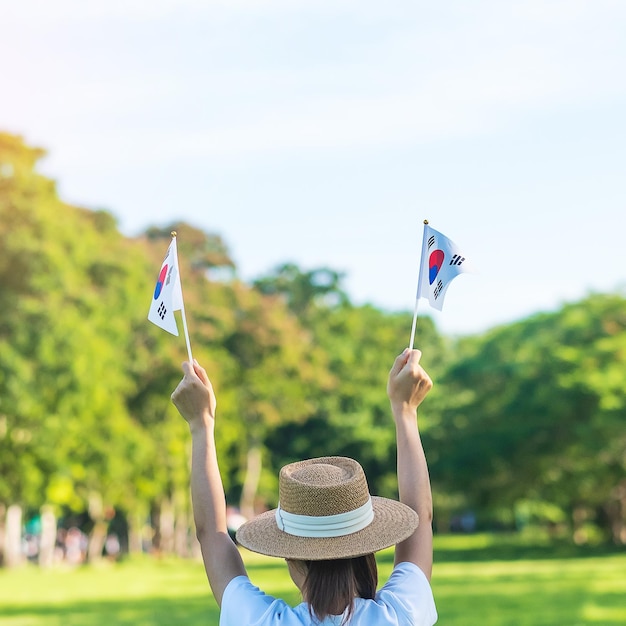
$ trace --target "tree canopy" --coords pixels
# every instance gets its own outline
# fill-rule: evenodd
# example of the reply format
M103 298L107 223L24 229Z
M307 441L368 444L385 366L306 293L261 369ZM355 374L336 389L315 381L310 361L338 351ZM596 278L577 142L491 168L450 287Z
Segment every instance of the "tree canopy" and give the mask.
M341 454L358 458L366 469L372 492L393 497L396 491L394 433L385 392L386 376L395 356L406 346L411 320L409 312L388 313L369 305L355 306L342 286L343 274L326 267L304 269L289 261L248 284L238 278L236 265L222 237L183 223L149 227L139 238L124 238L111 214L67 205L58 196L54 182L37 173L37 163L44 153L10 134L0 134L0 423L0 512L15 503L32 513L47 505L60 515L85 512L100 533L110 510L123 511L135 528L147 518L167 520L184 535L189 525L188 434L168 398L181 376L180 364L186 357L185 344L147 322L149 296L172 229L177 230L186 309L194 355L207 368L219 398L218 444L228 499L247 514L276 502L276 472L283 463L304 457ZM428 316L420 319L417 344L436 386L419 416L431 467L440 529L448 528L450 516L466 509L477 512L481 523L549 522L572 531L578 542L597 535L626 543L626 438L622 424L626 410L626 300L622 294L593 294L581 301L461 340L443 337ZM164 525L156 536L168 535Z

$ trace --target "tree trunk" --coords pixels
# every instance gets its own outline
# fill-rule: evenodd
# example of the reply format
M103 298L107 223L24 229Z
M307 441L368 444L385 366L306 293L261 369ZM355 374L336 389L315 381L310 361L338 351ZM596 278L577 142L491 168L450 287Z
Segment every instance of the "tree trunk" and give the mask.
M573 535L573 540L576 545L583 545L588 543L588 534L585 528L585 525L589 518L589 512L588 508L582 505L575 505L572 513Z
M161 503L159 521L160 548L163 553L168 554L172 554L174 551L175 522L174 509L171 499L164 499Z
M87 561L92 564L102 559L103 550L106 539L107 529L107 524L105 518L102 497L99 493L93 492L89 495L88 504L88 511L94 525L89 537L87 555Z
M57 528L56 517L51 506L43 506L41 510L41 534L38 561L40 567L49 568L54 564Z
M143 536L145 523L144 521L146 516L136 510L129 514L128 517L129 530L128 528L129 552L130 555L137 554L141 554L143 551Z
M189 547L189 521L186 510L182 507L177 507L175 527L174 546L175 552L178 557L184 558L188 557L190 552Z
M7 567L15 567L23 563L23 556L21 546L22 512L21 506L14 504L8 507L6 514L6 521L4 543L4 559Z
M5 534L6 511L6 505L0 502L0 568L4 567L5 559L5 539L6 533Z
M160 521L161 511L161 502L154 501L151 505L150 512L151 534L150 541L149 552L158 554L161 550L161 525Z
M616 545L626 545L626 481L622 481L611 492L611 501L606 505L605 510L608 517L613 541Z
M246 473L241 495L240 506L240 510L243 516L247 519L251 519L255 514L255 503L262 467L262 452L259 443L254 443L249 446L247 456Z

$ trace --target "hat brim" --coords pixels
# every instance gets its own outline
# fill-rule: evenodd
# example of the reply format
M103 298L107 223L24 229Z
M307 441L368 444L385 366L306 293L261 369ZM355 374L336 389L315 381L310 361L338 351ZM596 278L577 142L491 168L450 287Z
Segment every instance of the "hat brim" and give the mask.
M374 519L366 528L351 534L339 537L325 538L298 537L287 533L278 528L275 517L276 509L264 513L243 524L236 532L236 539L243 546L252 551L270 556L298 560L326 560L350 558L372 553L399 543L412 535L419 523L418 515L413 509L397 501L381 497L371 496L374 513Z

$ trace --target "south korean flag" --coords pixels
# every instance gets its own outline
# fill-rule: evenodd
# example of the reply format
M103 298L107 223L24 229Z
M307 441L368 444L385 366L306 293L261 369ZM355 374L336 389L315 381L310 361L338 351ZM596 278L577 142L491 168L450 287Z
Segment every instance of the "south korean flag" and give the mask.
M182 309L183 303L178 261L176 238L173 237L162 265L158 276L148 316L148 320L161 328L174 335L179 335L174 312Z
M428 300L431 307L441 311L448 286L455 277L462 273L472 273L476 271L455 243L425 223L422 248L422 254L418 284L417 299L424 298Z

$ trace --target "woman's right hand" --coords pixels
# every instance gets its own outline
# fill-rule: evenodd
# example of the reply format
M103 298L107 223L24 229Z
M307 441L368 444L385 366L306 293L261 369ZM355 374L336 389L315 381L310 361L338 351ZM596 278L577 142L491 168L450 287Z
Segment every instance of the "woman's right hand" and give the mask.
M198 362L194 360L193 364L187 361L182 364L184 376L174 391L171 395L171 400L184 418L191 426L198 423L205 423L209 420L215 420L216 400L212 385L204 368L200 366Z
M422 354L420 350L411 350L407 348L396 358L389 374L387 391L394 414L405 409L415 412L434 384L419 362Z

